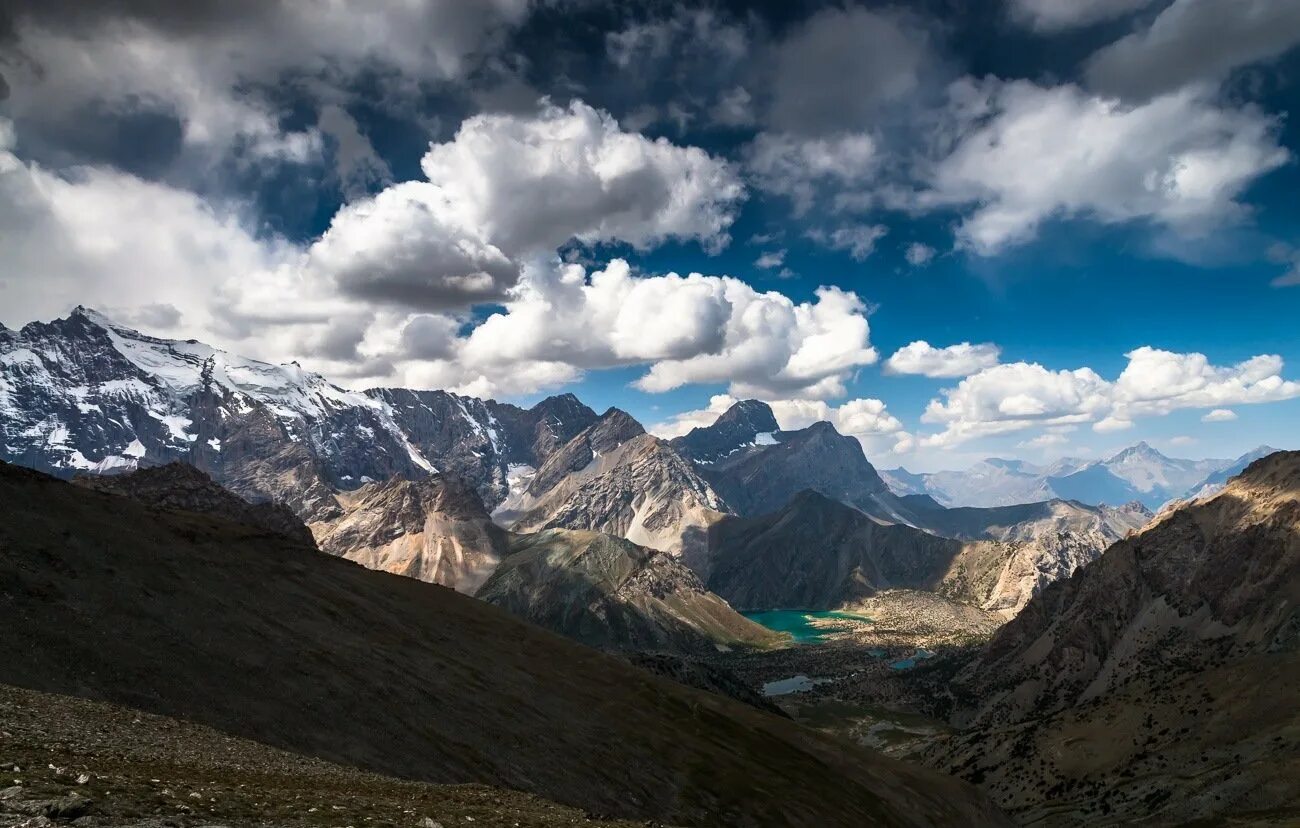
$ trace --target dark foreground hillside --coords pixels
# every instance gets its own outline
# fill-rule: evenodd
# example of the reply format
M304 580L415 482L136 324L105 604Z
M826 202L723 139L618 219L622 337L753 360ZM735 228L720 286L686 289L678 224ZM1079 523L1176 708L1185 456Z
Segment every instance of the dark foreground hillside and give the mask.
M973 787L943 775L848 748L771 715L654 676L507 616L504 612L453 591L333 559L273 533L181 512L160 511L121 497L92 491L0 463L0 683L100 699L189 720L281 748L382 773L437 783L479 783L523 790L603 816L652 817L676 824L758 826L956 825L1002 824L1002 818Z
M588 826L645 826L644 821L591 822L581 810L563 807L528 794L478 785L438 785L400 780L300 756L177 719L143 713L135 709L0 685L0 825L47 825L70 821L97 828L192 828L214 825L301 828L363 824L377 827L475 824L484 828Z

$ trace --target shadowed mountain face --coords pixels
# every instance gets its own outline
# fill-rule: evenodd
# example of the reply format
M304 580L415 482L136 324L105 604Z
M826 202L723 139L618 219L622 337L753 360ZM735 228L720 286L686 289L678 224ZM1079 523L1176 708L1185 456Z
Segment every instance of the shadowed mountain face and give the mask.
M1112 812L1176 823L1214 815L1300 817L1300 791L1293 783L1300 769L1300 705L1294 688L1300 679L1300 453L1280 452L1253 463L1215 498L1168 511L1143 532L1118 542L1095 562L1038 594L955 679L958 707L953 719L971 729L936 752L938 764L993 783L1004 803L1027 816L1067 824L1088 824L1088 816Z
M837 608L891 588L935 589L964 544L904 526L879 524L860 512L813 491L803 491L780 511L756 518L728 518L711 527L709 535L712 565L707 585L740 610L795 609L825 610Z
M249 503L216 483L207 474L192 466L180 462L109 476L79 476L73 481L79 486L131 498L154 507L198 513L280 534L292 541L307 546L315 545L312 533L286 506L272 503Z
M532 622L601 649L707 654L731 647L760 647L778 644L778 636L738 614L724 601L708 591L695 575L673 556L641 547L623 539L590 531L553 529L512 538L509 554L476 596Z
M364 569L266 532L198 515L152 510L136 501L79 488L30 471L0 464L0 602L8 633L0 638L0 682L97 698L183 718L309 755L430 782L478 782L517 788L600 813L660 818L673 824L763 826L1003 824L972 788L946 777L861 752L752 709L648 675L617 660L516 620L497 608L437 586Z
M774 433L780 430L776 420L769 406L757 400L744 400L736 403L709 426L693 428L688 434L670 441L671 445L680 453L698 463L713 464L723 461L735 453L751 446L771 443Z

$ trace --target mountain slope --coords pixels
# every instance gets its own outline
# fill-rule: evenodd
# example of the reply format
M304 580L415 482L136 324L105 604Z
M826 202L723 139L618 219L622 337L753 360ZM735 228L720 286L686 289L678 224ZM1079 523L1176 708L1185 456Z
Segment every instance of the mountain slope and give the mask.
M1163 822L1258 812L1265 816L1300 816L1300 791L1293 785L1300 766L1300 699L1294 690L1300 677L1300 453L1280 452L1253 463L1218 496L1168 511L1145 531L1116 543L1097 561L1037 595L954 680L958 707L953 718L969 730L934 752L936 764L991 781L994 791L1007 806L1058 824L1094 824L1095 814L1121 813L1130 819L1155 815Z
M363 393L345 390L294 364L273 365L231 354L195 341L166 340L142 334L87 308L77 308L65 319L26 325L20 331L0 330L0 459L67 477L79 472L100 474L177 461L193 464L244 497L284 502L306 521L336 517L331 494L395 476L414 478L437 471L452 473L471 483L490 508L507 496L511 465L541 466L552 450L593 422L596 415L571 396L548 399L529 410L437 391L378 389Z
M779 637L735 612L728 604L709 591L690 570L670 555L641 547L623 539L584 530L551 529L511 539L509 555L475 596L537 624L599 649L707 654L731 647L761 647L776 644Z
M709 430L699 429L673 443L693 452L705 451L712 458L696 459L697 467L737 515L754 516L778 510L800 491L810 490L847 504L882 521L892 523L910 523L898 497L892 493L866 458L858 439L839 434L831 423L821 421L801 430L752 433L755 426L774 423L769 406L756 400L736 403Z
M195 515L154 511L131 500L86 490L27 470L0 464L0 604L9 634L0 637L0 682L97 698L175 716L305 754L428 782L477 782L512 787L606 814L653 817L684 825L772 826L1002 824L977 793L950 778L864 753L732 702L661 680L543 630L519 623L496 608L446 589L369 570L250 528Z
M810 490L798 494L783 509L757 518L727 518L710 529L710 554L713 565L708 581L709 588L740 609L831 609L856 602L887 589L916 589L937 592L945 597L1008 617L1014 615L1039 591L1098 557L1106 547L1150 518L1146 511L1094 508L1060 501L994 509L946 509L913 496L903 498L924 530L902 525L883 525L859 511Z
M711 568L707 586L740 610L800 609L823 610L837 608L890 588L935 589L954 558L960 553L963 544L906 527L879 524L856 510L812 490L804 490L778 511L756 518L726 518L713 526L709 533Z
M337 497L341 513L337 518L311 524L321 550L371 568L447 586L470 595L489 577L508 550L507 533L490 520L476 492L453 478L436 475L412 481L400 477L370 484Z
M531 532L552 528L592 530L624 538L637 544L677 555L697 573L707 564L705 532L729 507L705 479L666 442L644 432L642 426L621 410L610 409L594 424L552 454L532 478L525 493L509 501L510 510L497 512L498 521L511 522L514 531Z

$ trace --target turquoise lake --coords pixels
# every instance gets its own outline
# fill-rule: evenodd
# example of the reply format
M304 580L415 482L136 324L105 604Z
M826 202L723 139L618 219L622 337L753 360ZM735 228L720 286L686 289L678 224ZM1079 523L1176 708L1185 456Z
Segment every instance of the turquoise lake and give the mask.
M818 643L824 641L827 633L851 628L855 623L871 623L868 617L840 611L822 611L779 610L775 611L751 612L741 613L747 618L771 630L790 634L796 643ZM827 619L842 621L835 629L819 628L813 625L814 621Z

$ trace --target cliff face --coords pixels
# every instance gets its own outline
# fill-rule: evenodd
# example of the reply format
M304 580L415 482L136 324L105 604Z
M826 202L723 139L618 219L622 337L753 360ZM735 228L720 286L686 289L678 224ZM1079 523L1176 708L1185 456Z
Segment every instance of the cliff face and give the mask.
M1295 688L1300 679L1300 453L1280 452L1254 462L1215 497L1166 511L1147 529L1115 543L1100 558L1037 594L954 679L955 723L966 729L935 746L927 755L934 765L982 782L1020 821L1072 825L1147 818L1163 824L1293 817L1300 813L1300 792L1293 783L1300 768L1300 709Z
M399 478L371 484L338 497L341 515L333 520L314 523L312 527L322 551L360 563L366 567L443 585L471 595L492 573L508 550L507 532L492 522L476 492L458 481L439 475L411 481Z

